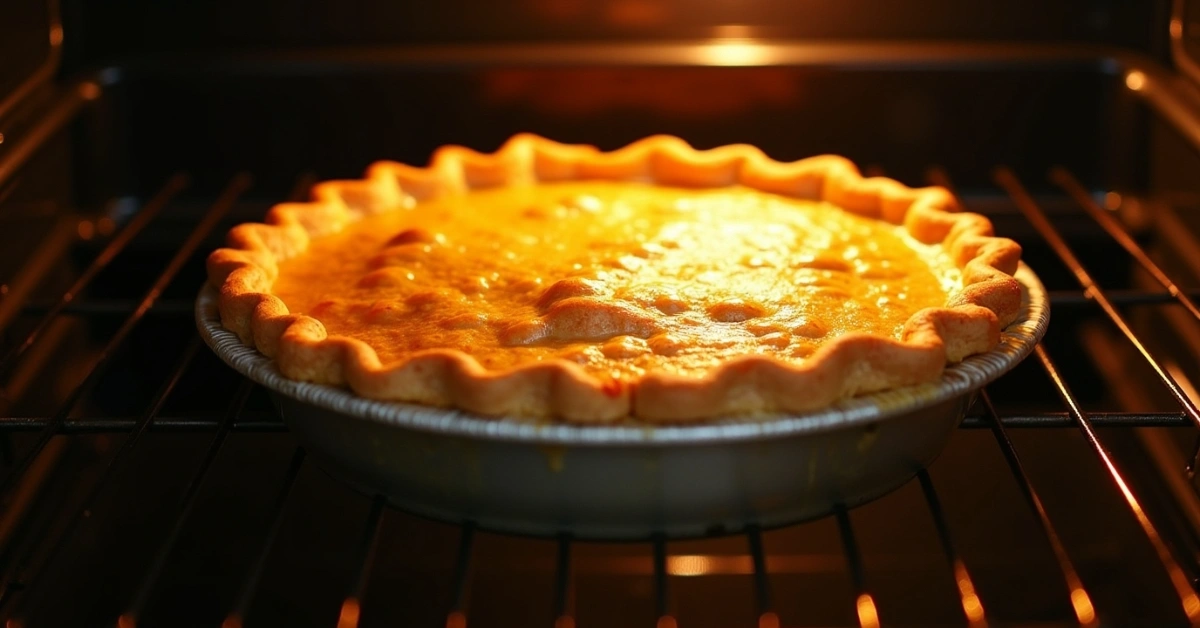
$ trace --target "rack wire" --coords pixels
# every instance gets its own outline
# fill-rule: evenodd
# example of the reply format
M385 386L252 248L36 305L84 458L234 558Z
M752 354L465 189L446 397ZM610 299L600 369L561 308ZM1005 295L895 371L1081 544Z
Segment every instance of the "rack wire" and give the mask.
M48 554L38 557L33 544L0 557L0 615L9 617L11 628L23 625L22 597L42 585L52 563L70 558L61 554L69 537L87 522L88 514L148 432L208 433L212 438L173 511L173 523L155 543L156 550L139 583L114 622L123 628L140 626L167 564L182 549L178 542L212 466L232 434L281 432L287 428L274 413L247 409L254 385L244 380L220 416L175 416L162 414L170 397L202 351L198 339L192 339L142 414L135 417L71 417L71 412L111 367L111 360L138 323L150 316L191 316L191 303L161 301L160 296L252 183L248 173L233 176L138 301L81 301L89 285L188 185L184 173L168 178L135 218L114 235L62 296L52 303L25 303L22 311L39 317L32 330L0 360L0 374L6 371L37 343L56 318L65 316L114 317L122 321L56 411L46 416L2 416L0 438L32 431L34 442L5 463L0 481L0 504L11 503L18 486L55 437L85 434L119 434L128 436L103 464L99 477L64 525L47 540ZM1048 177L1163 286L1165 292L1107 291L1098 285L1015 173L1003 168L996 172L995 181L1076 277L1082 291L1053 293L1054 306L1097 308L1126 339L1178 404L1178 411L1149 413L1085 412L1045 345L1037 347L1034 359L1063 402L1062 410L1033 414L1000 415L986 390L962 428L989 430L1061 573L1062 593L1080 626L1098 625L1097 611L1059 528L1048 513L1010 435L1010 429L1078 428L1152 548L1173 588L1181 617L1191 624L1200 622L1196 559L1168 545L1128 479L1096 432L1105 427L1200 427L1200 412L1177 380L1142 343L1120 311L1120 305L1179 305L1200 321L1194 293L1181 289L1115 220L1103 213L1071 172L1055 168ZM977 592L972 569L958 550L938 490L928 473L921 471L916 477L947 566L956 585L962 621L973 627L988 625L990 605ZM283 523L290 496L307 458L303 449L296 448L269 508L267 527L222 626L242 627L254 600ZM373 496L363 523L337 622L339 628L354 628L372 605L367 593L388 509L384 498ZM870 577L855 534L852 512L842 508L834 516L853 588L852 611L860 627L871 628L886 622L875 602ZM744 531L758 628L776 628L781 625L762 531L752 525ZM470 615L469 592L476 527L469 522L460 527L444 621L446 628L465 628ZM554 539L556 550L549 609L556 628L576 625L570 598L574 539L565 535ZM672 571L669 538L658 536L648 539L652 556L655 623L660 628L676 627L670 586ZM314 178L308 173L297 178L295 196L302 195ZM935 169L932 182L953 188L945 174Z

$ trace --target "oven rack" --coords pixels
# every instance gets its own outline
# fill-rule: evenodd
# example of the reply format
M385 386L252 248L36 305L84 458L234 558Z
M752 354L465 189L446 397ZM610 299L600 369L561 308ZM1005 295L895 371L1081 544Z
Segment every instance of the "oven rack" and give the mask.
M233 434L286 431L275 413L246 409L255 385L243 380L225 412L210 416L170 416L161 411L204 347L194 336L141 416L71 416L78 401L88 396L136 325L149 317L175 317L190 330L192 303L160 299L185 264L206 252L202 247L252 185L250 173L233 176L141 297L133 301L90 302L85 295L88 284L182 193L189 183L186 173L170 177L129 222L121 227L57 301L40 303L10 298L0 301L0 314L17 310L41 317L31 332L0 357L0 374L10 369L58 317L115 318L121 321L79 383L53 413L42 416L8 416L0 398L0 504L11 506L38 457L54 437L100 433L128 435L104 463L102 474L63 528L48 540L49 554L35 562L36 544L0 548L0 617L9 617L9 627L23 626L21 600L59 559L62 541L88 522L88 514L143 435L150 431L194 432L211 436L210 445L191 475L171 525L162 538L149 540L157 549L125 611L113 620L123 628L138 626L172 555L184 549L176 545L209 470ZM1008 432L1013 429L1074 427L1081 432L1158 557L1177 598L1180 618L1190 624L1200 623L1196 560L1165 540L1122 470L1097 435L1105 427L1200 427L1200 412L1175 377L1155 360L1117 307L1132 304L1182 308L1200 320L1194 293L1180 289L1117 221L1108 216L1070 172L1056 168L1047 176L1121 246L1137 264L1159 282L1163 291L1106 291L1095 282L1022 181L1007 168L997 169L994 181L1079 281L1080 291L1052 293L1053 308L1098 308L1153 371L1180 408L1172 413L1086 412L1061 374L1058 360L1041 344L1030 359L1037 363L1063 403L1058 411L1000 416L985 390L962 428L990 430L1016 485L1037 522L1061 574L1062 590L1079 625L1098 625L1095 608L1075 562L1062 543L1063 533L1049 516ZM988 605L976 593L970 566L960 557L937 490L929 475L923 470L916 477L957 589L963 621L974 627L988 624ZM254 599L285 515L290 492L307 459L303 448L296 448L270 507L270 522L223 626L240 627ZM372 603L365 595L387 509L384 498L372 497L355 552L355 573L346 583L338 628L353 628ZM854 591L853 607L860 626L868 628L883 624L854 532L852 512L840 508L835 517ZM780 627L762 531L752 526L742 533L747 545L744 559L754 589L758 628ZM470 614L466 599L476 527L470 523L461 526L444 626L465 628ZM670 551L668 538L650 537L657 627L674 628L677 623L671 613L670 577L685 568ZM569 602L573 539L562 535L554 541L557 547L551 602L555 628L575 626ZM70 99L47 116L59 126L95 94L81 88L74 103ZM15 172L33 150L8 152L0 162L0 183ZM14 452L9 438L20 431L36 434L32 446ZM314 180L308 174L298 177L293 197L301 197ZM933 169L930 181L953 187L942 171ZM1191 464L1176 471L1189 479L1194 472Z

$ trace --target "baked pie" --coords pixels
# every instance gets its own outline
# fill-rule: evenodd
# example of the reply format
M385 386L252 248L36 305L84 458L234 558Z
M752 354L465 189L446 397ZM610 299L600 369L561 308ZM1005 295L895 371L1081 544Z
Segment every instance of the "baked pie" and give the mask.
M693 422L735 415L769 415L814 410L856 394L937 381L946 365L992 349L1021 306L1021 289L1014 277L1022 250L1013 240L995 237L988 219L960 211L949 191L936 187L912 189L887 178L863 178L849 161L824 155L789 163L774 162L749 145L733 145L700 152L675 137L653 136L610 153L524 134L515 136L493 155L443 146L425 169L385 161L371 166L364 180L324 182L314 187L312 202L275 205L263 224L240 224L208 259L209 282L218 289L222 324L277 363L284 377L348 387L363 397L463 409L475 413L598 423L630 418L652 423Z

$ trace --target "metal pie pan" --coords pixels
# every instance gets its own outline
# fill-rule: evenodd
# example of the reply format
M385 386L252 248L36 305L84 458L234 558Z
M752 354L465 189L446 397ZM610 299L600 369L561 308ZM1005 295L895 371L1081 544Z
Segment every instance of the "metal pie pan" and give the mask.
M517 418L486 418L459 411L364 399L343 388L293 381L281 376L273 361L244 344L219 321L216 290L206 284L196 302L197 325L204 340L231 367L270 391L292 433L325 471L367 493L385 495L398 509L449 522L471 521L489 530L544 536L568 533L580 538L640 540L654 534L689 537L741 531L748 525L774 527L823 516L839 506L853 507L897 488L934 460L962 419L976 392L1027 357L1045 332L1049 319L1048 295L1035 274L1023 263L1016 275L1023 288L1022 309L995 349L947 368L939 382L856 397L817 412L766 419L713 421L698 425L658 427L646 425L584 426L538 423Z

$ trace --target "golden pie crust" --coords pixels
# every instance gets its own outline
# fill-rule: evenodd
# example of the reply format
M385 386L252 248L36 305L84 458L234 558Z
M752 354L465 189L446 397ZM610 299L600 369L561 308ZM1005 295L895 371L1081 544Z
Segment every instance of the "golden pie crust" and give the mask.
M865 178L843 157L820 156L789 163L775 162L750 145L732 145L699 152L676 137L654 136L609 153L522 134L491 155L449 145L438 150L427 169L382 161L371 166L363 180L325 182L314 187L312 202L276 204L263 223L239 224L208 260L209 282L218 289L222 324L275 362L287 378L348 387L363 397L459 408L478 414L561 419L581 423L603 423L630 417L653 423L695 422L732 415L766 415L814 410L856 394L936 381L947 364L993 349L1021 306L1021 289L1014 277L1022 250L1014 241L994 236L991 223L981 215L961 211L950 192L940 187L913 189L887 178ZM456 322L443 328L480 326L496 308L472 310L460 287L411 293L395 318L388 319L389 306L373 305L354 327L321 311L355 304L348 297L313 303L322 285L307 299L303 281L280 271L307 259L309 268L346 255L333 244L356 224L368 226L399 211L433 211L439 202L514 190L589 190L576 182L593 182L598 196L615 200L644 188L679 200L695 189L696 205L715 195L712 206L779 212L809 202L819 212L847 212L832 224L878 223L942 254L958 281L942 300L869 332L838 328L793 307L786 316L772 311L803 304L804 295L761 290L744 300L726 291L660 291L640 285L612 286L565 272L546 277L514 276L505 286L511 317L489 322L491 347L467 335L448 345L424 347L415 339L407 351L390 351L371 336L378 350L363 340L364 320L386 325L417 315ZM358 291L414 278L388 256L405 256L414 244L427 251L445 237L418 227L382 238L385 251L354 249L348 263L370 271L355 284ZM659 272L676 259L661 244L637 234L639 254L618 257L619 250L597 252L599 262L615 262L626 284L647 264L657 280L680 281L679 269ZM732 351L700 350L680 367L670 357L686 339L668 332L680 322L713 327L745 340ZM740 261L738 280L768 277L774 262L782 279L795 283L795 272L768 258ZM582 196L584 211L615 211L617 205ZM723 242L712 242L706 263L719 265ZM917 291L917 280L898 279L890 286ZM875 237L864 231L857 243L874 248ZM488 280L465 272L454 283ZM634 224L635 213L608 222ZM511 221L522 234L533 223ZM701 224L700 236L713 236L712 226ZM282 293L304 313L291 313ZM404 329L380 331L402 338ZM351 331L331 335L326 327Z

